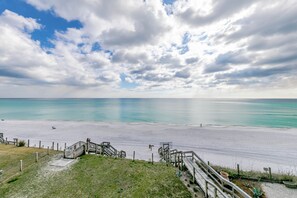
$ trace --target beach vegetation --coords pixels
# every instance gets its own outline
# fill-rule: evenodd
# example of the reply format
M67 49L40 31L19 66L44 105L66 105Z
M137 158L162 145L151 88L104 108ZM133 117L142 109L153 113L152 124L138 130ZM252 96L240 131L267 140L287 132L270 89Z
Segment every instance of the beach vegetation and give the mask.
M39 162L47 161L47 160L51 158L51 156L56 154L59 152L57 151L50 151L49 156L46 149L31 148L25 147L17 147L14 145L10 145L0 144L0 168L1 172L0 179L0 186L4 181L4 183L8 181L14 182L19 179L17 177L20 173L21 175L20 168L20 160L22 160L23 170L25 173L28 168L33 167L37 164L35 158L35 153L38 152L39 154Z
M24 147L26 144L27 143L23 140L21 140L19 141L17 146L20 147Z
M264 194L262 190L261 189L261 188L254 187L249 190L251 190L253 194L253 198L261 198L263 195Z
M234 179L242 179L261 182L266 182L281 183L284 181L297 181L297 176L293 175L291 172L287 172L273 173L271 175L267 172L253 171L255 170L246 171L240 170L239 175L237 170L232 168L217 166L211 166L218 172L223 171L228 173L229 174L229 178Z
M4 198L13 196L16 197L25 194L29 197L191 197L191 194L176 174L176 168L160 163L152 163L145 161L122 159L118 159L93 155L84 155L74 164L68 169L58 172L45 171L46 163L36 163L35 168L31 167L18 176L3 184L0 188L0 193Z

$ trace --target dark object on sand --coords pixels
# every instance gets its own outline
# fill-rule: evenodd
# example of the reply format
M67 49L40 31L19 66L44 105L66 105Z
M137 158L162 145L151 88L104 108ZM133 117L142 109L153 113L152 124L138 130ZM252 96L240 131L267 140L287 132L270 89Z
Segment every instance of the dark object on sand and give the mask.
M1 119L1 121L4 121L4 119Z
M52 127L53 130L57 128L53 126Z
M283 184L288 188L296 189L297 187L297 183L296 182L284 181L283 180Z

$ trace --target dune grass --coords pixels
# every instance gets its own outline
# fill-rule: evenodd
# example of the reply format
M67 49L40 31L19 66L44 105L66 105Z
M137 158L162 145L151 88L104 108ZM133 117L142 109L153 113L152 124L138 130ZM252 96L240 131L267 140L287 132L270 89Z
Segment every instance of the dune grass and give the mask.
M18 173L19 173L20 167L20 160L24 161L23 162L23 169L25 169L35 164L35 153L38 152L39 156L39 160L43 160L47 155L47 150L45 149L32 148L24 147L17 147L13 145L10 145L0 144L0 168L3 172L3 173L0 177L0 183L4 181L14 175ZM51 151L50 154L55 154L58 152L54 151Z
M230 168L218 166L212 166L217 172L223 171L227 172L231 178L238 179L238 178L243 179L251 180L261 182L267 182L282 183L282 181L293 181L297 182L297 176L296 176L291 173L272 173L270 179L270 176L268 172L252 171L244 171L240 170L240 174L238 176L237 170Z
M3 197L18 197L22 196L33 197L191 197L191 194L176 175L176 168L169 166L168 168L165 164L157 163L152 164L145 161L135 161L124 159L116 159L91 155L81 156L79 161L66 170L58 172L51 173L45 169L45 164L39 163L37 168L29 168L24 173L13 180L0 186L0 194Z

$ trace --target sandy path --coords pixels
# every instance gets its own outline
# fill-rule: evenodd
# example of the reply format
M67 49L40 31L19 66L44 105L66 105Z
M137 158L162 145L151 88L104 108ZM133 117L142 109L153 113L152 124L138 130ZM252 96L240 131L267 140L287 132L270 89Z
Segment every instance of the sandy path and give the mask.
M297 196L297 190L295 189L291 189L287 188L283 185L279 184L263 183L262 186L263 191L264 191L267 198L296 198Z
M122 149L126 151L129 158L131 158L133 151L136 151L136 158L149 160L153 151L155 160L157 156L157 149L162 141L168 141L173 142L173 147L183 150L193 150L199 154L203 159L208 160L213 164L235 167L238 162L242 168L248 170L263 170L263 167L271 167L273 172L288 172L297 174L297 129L280 129L262 128L240 127L217 127L211 126L201 127L197 126L175 125L140 123L113 123L91 122L53 121L6 121L0 122L0 131L10 139L17 136L21 139L30 139L32 144L38 145L38 141L42 139L42 144L46 146L51 145L52 141L59 142L63 148L64 142L71 144L89 137L94 142L110 141L117 149ZM148 148L149 143L155 145L152 152ZM53 125L56 129L52 130Z

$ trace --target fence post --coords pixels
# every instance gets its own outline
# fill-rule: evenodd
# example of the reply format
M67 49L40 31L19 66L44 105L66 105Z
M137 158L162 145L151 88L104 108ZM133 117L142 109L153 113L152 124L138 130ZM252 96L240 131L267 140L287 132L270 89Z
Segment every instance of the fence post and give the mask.
M35 162L38 162L38 152L36 152L35 155Z
M64 149L66 149L66 142L64 145ZM97 150L97 145L96 148Z
M193 167L193 183L195 183L195 167Z
M154 163L153 156L153 152L152 155L152 165Z
M41 149L41 141L39 141L39 149Z
M234 198L235 196L234 187L232 187L232 197Z
M238 163L237 165L237 174L239 177L240 173L240 168Z
M133 161L135 161L135 151L133 151Z
M180 164L180 156L178 156L178 164L177 162L179 170L181 169Z
M59 149L59 143L57 143L57 152Z
M272 178L271 167L269 167L269 177L271 181Z
M30 140L28 138L27 147L30 147Z
M206 179L205 182L205 197L208 198L208 183Z
M184 153L181 153L181 168L183 171L184 161L183 163Z
M47 155L49 155L49 145L47 148Z
M174 157L175 163L175 167L177 167L177 158L176 157L177 153L175 153Z
M23 170L23 162L24 161L20 160L20 172L24 171Z
M52 150L54 150L54 142L52 142Z

